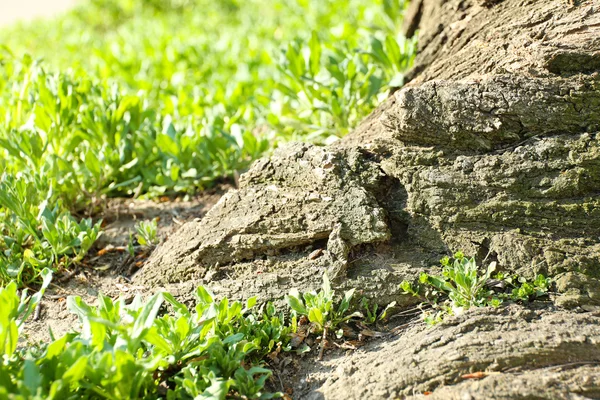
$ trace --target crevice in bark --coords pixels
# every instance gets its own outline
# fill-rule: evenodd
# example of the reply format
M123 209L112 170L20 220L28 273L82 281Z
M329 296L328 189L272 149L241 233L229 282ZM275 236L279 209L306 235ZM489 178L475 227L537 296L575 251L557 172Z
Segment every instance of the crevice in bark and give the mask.
M199 283L207 284L217 295L280 301L293 286L308 290L319 287L324 271L335 271L339 290L355 288L381 305L393 301L405 306L415 304L415 298L403 294L398 285L403 279L414 280L422 270L439 272L434 266L441 256L458 249L485 262L496 261L500 270L532 279L538 272L554 276L558 295L553 297L554 305L479 310L460 315L430 331L412 327L394 345L389 367L378 362L380 355L369 353L352 358L379 382L374 390L350 372L325 381L321 390L332 398L403 397L437 388L432 398L454 398L465 389L476 398L498 398L483 389L502 387L507 392L555 399L563 384L579 393L598 393L600 381L594 378L584 382L567 370L558 372L546 387L539 378L550 365L575 361L600 362L597 316L560 312L556 307L596 312L600 309L600 5L594 0L587 0L574 7L563 0L416 0L407 12L406 33L419 32L419 52L407 86L389 96L351 135L326 149L298 143L258 162L241 179L239 189L229 193L200 221L187 225L157 250L136 278L136 282L152 286L175 285L185 296ZM508 373L486 376L477 387L459 379L460 374L482 369ZM524 384L516 385L506 369L521 368ZM215 273L197 281L205 265L212 265ZM596 374L600 367L592 365L576 368ZM311 258L311 249L322 249L320 256ZM347 387L361 387L349 395Z

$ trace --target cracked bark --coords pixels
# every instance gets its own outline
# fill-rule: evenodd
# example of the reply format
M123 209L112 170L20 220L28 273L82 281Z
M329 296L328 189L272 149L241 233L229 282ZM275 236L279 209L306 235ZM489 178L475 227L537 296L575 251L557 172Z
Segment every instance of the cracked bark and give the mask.
M500 269L532 278L537 272L555 276L559 293L554 299L556 306L596 312L600 309L600 4L595 0L572 3L562 0L415 0L407 18L407 33L419 31L419 52L407 86L393 94L350 135L329 149L297 144L255 164L241 179L240 188L227 194L201 221L189 223L156 250L134 281L156 287L166 286L185 300L198 284L208 285L216 294L241 299L256 295L261 300L280 300L293 286L307 291L320 285L322 272L336 270L339 289L353 287L382 304L395 300L400 306L415 303L413 298L401 295L399 281L413 278L448 252L460 249L482 260L497 261ZM468 313L428 333L417 328L394 345L394 352L353 358L349 362L382 378L373 385L366 385L358 373L328 379L322 390L330 398L401 397L447 384L458 384L436 392L437 398L504 398L502 392L554 399L569 391L594 396L600 392L598 379L578 380L576 374L564 371L551 376L555 383L547 387L531 383L547 377L549 363L598 362L598 317L578 317L551 307L530 320L517 311L478 310L471 319ZM500 359L504 370L523 368L523 383L511 374L486 377L479 386L460 381L456 367L466 372L495 368ZM427 338L446 338L461 334L476 341L464 352L466 362L439 357L462 347L449 341L432 345ZM470 331L485 328L511 338L510 357ZM382 357L397 360L389 364L407 373L389 380L390 369L372 362ZM397 354L430 356L426 364ZM580 373L597 372L597 366L578 366ZM549 340L549 351L534 347ZM542 336L551 331L555 342ZM579 328L583 336L572 337ZM348 387L362 388L349 393ZM490 387L500 391L485 392Z
M590 0L571 7L561 1L507 0L499 2L464 0L424 0L415 2L407 22L408 33L419 27L419 52L409 85L391 96L348 137L326 150L300 144L280 151L271 159L258 161L242 179L240 190L229 193L202 221L190 223L157 250L135 280L148 285L164 285L177 283L226 285L225 295L271 295L274 290L257 289L262 279L252 276L255 268L276 275L279 298L299 279L310 288L318 284L319 276L328 268L341 278L340 285L362 284L367 295L383 300L402 299L398 289L391 284L412 277L443 254L456 249L497 260L502 268L528 276L544 273L558 276L565 294L558 301L571 307L600 305L600 300L593 288L600 275L600 148L597 132L600 128L600 5ZM312 260L307 256L316 248L322 248L327 256ZM254 284L237 283L250 275ZM329 237L339 224L339 238ZM228 281L214 277L232 276Z

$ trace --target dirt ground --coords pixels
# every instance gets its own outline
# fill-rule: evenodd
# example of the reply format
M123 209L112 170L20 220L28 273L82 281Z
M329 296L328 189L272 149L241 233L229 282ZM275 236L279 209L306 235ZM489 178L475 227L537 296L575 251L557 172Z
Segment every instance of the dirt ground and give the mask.
M77 4L78 0L22 0L18 1L8 0L0 0L0 26L7 25L21 21L27 21L39 18L49 18L65 11Z
M126 249L129 239L129 234L135 232L135 225L137 221L158 219L158 235L163 241L185 222L202 217L219 199L230 186L224 185L204 192L188 200L178 199L147 200L129 199L113 199L108 202L106 210L101 216L104 224L103 233L81 265L70 271L57 274L43 298L38 318L26 324L25 339L31 342L47 341L50 337L49 328L56 337L60 337L74 326L77 318L70 314L66 307L66 296L79 296L90 304L95 304L99 292L114 298L121 296L130 297L148 292L143 286L131 284L130 276L142 266L152 249L136 248L136 256L132 258Z

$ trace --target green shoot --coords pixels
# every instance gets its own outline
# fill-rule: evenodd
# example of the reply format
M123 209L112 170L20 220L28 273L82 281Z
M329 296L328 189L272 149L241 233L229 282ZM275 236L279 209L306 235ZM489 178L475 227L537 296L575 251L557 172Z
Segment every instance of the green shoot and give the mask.
M159 242L157 231L157 219L146 221L141 221L135 225L136 233L136 237L138 242L141 246L150 247L157 245Z
M495 276L496 285L492 285L492 274L497 266L495 262L490 263L482 274L474 258L467 258L461 252L457 252L452 260L448 257L444 257L441 261L443 275L439 276L422 273L419 278L419 285L414 285L407 281L403 281L400 286L405 294L424 298L426 303L434 310L424 313L424 318L427 323L434 324L443 320L444 316L460 314L472 307L497 307L506 301L529 301L545 295L549 289L551 281L542 275L537 275L532 283L519 276L507 277L500 273ZM493 286L509 288L509 291L503 290L494 290Z

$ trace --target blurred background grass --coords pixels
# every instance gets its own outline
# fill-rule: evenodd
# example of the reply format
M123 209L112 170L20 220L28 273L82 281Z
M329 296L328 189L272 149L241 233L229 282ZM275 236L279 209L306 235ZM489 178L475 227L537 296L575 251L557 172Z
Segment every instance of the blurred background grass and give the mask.
M56 17L6 26L0 30L0 228L4 241L0 240L0 279L34 280L44 266L64 267L81 259L99 232L92 222L81 218L96 215L107 196L154 196L196 192L246 169L250 162L286 141L299 140L326 145L345 135L387 96L388 89L403 85L403 73L411 63L416 44L400 35L404 0L379 0L368 2L356 0L83 0L69 11Z
M17 2L10 0L0 0L0 26L16 23L20 21L26 21L38 18L47 18L56 16L76 6L77 0L21 0Z

